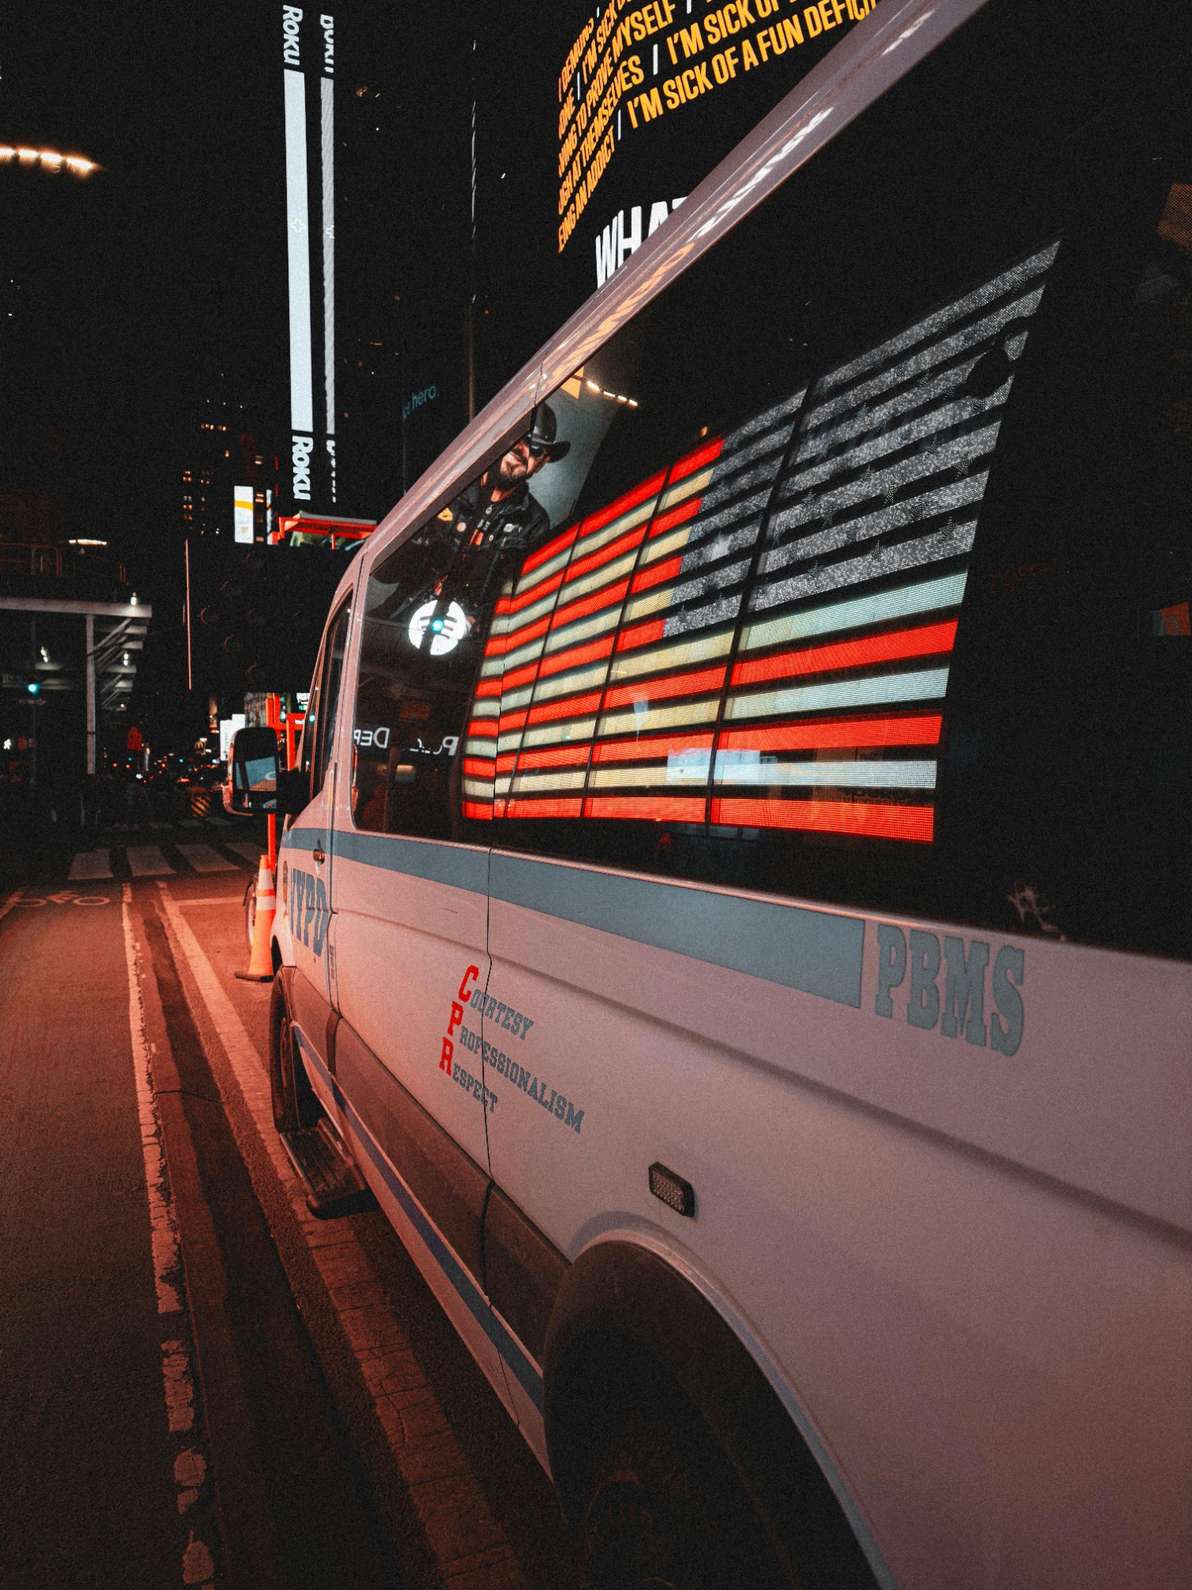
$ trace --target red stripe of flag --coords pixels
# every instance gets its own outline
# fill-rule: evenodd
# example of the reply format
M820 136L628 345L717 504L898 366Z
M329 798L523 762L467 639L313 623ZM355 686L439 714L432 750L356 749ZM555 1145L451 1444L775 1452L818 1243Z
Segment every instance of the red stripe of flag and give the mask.
M495 738L497 734L496 720L489 718L473 719L469 722L465 735L483 738Z
M621 706L640 700L651 702L687 694L699 694L721 690L727 668L722 665L657 679L618 686L609 690L605 699L606 708Z
M658 493L663 483L664 475L660 471L601 509L590 515L582 524L581 531L585 537L605 527L617 518Z
M579 797L554 799L519 797L509 799L504 803L505 811L501 814L510 817L530 817L534 818L551 817L567 817L578 818L581 814L581 801Z
M556 610L553 622L554 628L562 628L568 623L606 608L618 605L622 602L629 589L629 581L627 577L588 596L576 600Z
M476 696L499 696L535 679L539 662L535 659L509 671L498 677L482 679L477 686Z
M531 588L523 591L517 597L500 599L505 606L498 602L497 613L514 614L535 603L554 591L562 584L565 570L559 569Z
M593 818L625 818L652 821L702 822L704 817L704 797L646 796L587 796L583 803L585 817Z
M526 721L532 723L540 723L580 716L598 711L601 701L601 692L597 690L579 695L554 699L530 706Z
M680 571L682 560L681 556L674 556L640 568L632 580L631 592L636 593L676 579Z
M678 462L672 470L669 479L669 484L686 477L719 457L724 445L724 438L714 438L691 452Z
M702 503L702 497L693 496L667 510L656 518L651 525L649 539L656 539L695 517Z
M951 621L883 634L788 651L762 658L742 660L734 666L731 683L733 687L835 670L860 667L950 651L953 645L957 626L955 619Z
M719 737L718 748L781 751L854 747L933 745L939 742L943 718L938 714L912 716L853 719L836 719L751 728L725 728Z
M575 768L586 766L591 742L578 742L573 744L507 753L497 759L497 771L510 771L515 763L518 771L555 767ZM507 762L508 766L502 767L502 762Z
M645 738L621 739L595 742L593 753L593 763L600 764L659 759L674 752L711 751L712 731L700 733L677 733Z
M933 837L934 809L930 806L913 806L890 803L842 802L807 800L775 800L728 797L712 799L711 819L712 824L838 833L930 843Z
M586 643L569 647L558 653L546 657L541 661L540 675L544 677L563 672L610 655L613 648L613 638L611 634Z
M502 635L491 635L486 645L484 653L485 658L505 655L545 633L551 624L551 615L547 614L529 624L508 631Z
M581 526L577 522L527 557L522 566L521 578L571 546L580 532Z
M566 586L636 548L644 538L646 528L644 524L630 529L603 546L585 555L574 557L564 574Z
M664 619L654 619L635 625L625 626L617 633L616 648L617 652L625 651L663 640L664 634Z

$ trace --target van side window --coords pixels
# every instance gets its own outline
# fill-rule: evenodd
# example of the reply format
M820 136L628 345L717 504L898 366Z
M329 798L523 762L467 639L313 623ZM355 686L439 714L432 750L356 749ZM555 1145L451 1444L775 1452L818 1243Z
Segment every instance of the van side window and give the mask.
M533 532L549 529L544 515L533 524L522 492L493 497L484 474L372 570L365 591L353 738L351 811L358 830L446 838L467 838L469 826L459 800L463 731L477 665L496 600L511 564L523 552Z
M548 400L571 455L534 484L558 528L514 569L492 619L465 735L461 812L490 826L494 845L739 887L1173 954L1192 951L1187 890L1174 902L1155 857L1189 863L1190 738L1187 514L1192 474L1185 349L1192 235L1186 186L1161 181L1160 137L1130 115L1091 117L1078 89L1068 104L1040 91L1011 139L975 33L971 57L958 45L952 94L970 110L973 147L962 163L937 127L939 78L902 85L577 370Z
M333 749L341 680L350 618L350 604L345 601L330 623L315 675L303 733L301 768L310 780L310 795L312 799L323 786Z
M764 892L1173 954L1192 951L1187 889L1173 910L1168 879L1189 865L1191 772L1188 513L1192 478L1186 338L1192 208L1159 128L1112 98L1114 83L1033 84L1010 123L975 25L925 73L901 83L576 370L531 416L525 436L373 572L366 598L355 733L353 810L358 827L456 839ZM965 104L969 132L962 161L946 128L951 105Z

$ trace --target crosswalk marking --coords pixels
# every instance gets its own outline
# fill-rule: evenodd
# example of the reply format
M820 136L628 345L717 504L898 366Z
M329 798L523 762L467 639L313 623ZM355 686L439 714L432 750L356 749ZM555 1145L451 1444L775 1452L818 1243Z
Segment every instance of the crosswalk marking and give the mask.
M194 843L181 843L176 847L184 855L196 872L203 873L238 870L235 864L207 845Z
M113 874L110 862L110 854L105 848L75 854L68 876L68 881L78 881L98 879L111 879Z
M167 860L159 847L150 845L128 846L127 857L130 870L133 876L147 876L163 874L174 874L176 870Z
M262 847L247 841L228 841L224 843L224 848L233 851L254 865L257 864L262 853Z

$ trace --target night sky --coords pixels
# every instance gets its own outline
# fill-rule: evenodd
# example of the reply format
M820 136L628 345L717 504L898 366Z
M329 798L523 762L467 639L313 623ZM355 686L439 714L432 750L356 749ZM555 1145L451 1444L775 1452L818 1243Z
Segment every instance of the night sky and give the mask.
M0 481L49 482L64 496L73 530L114 533L133 557L176 546L178 452L193 429L198 404L221 371L225 389L247 403L259 429L286 431L285 259L278 5L275 0L176 0L84 7L67 0L11 0L0 35L0 138L90 156L104 168L87 179L0 166L0 228L8 271L0 317L0 398L22 422L5 427ZM363 329L377 302L400 290L414 354L409 384L433 380L460 399L468 178L468 6L451 8L423 22L395 0L376 0L362 16L341 4L338 70L343 134L362 140L365 129L351 95L356 80L385 81L384 115L352 174L337 171L337 274L341 350ZM482 153L482 218L494 265L484 296L490 322L502 319L498 297L511 274L533 286L536 274L512 256L551 197L553 80L538 59L537 136L524 134L523 56L489 14L490 51L481 74L488 129ZM530 353L557 310L541 287L506 337L492 325L483 397L511 373L510 361Z
M86 154L104 168L85 180L10 167L0 169L5 255L11 262L2 377L6 405L53 426L57 478L66 488L73 525L115 533L130 551L151 549L174 498L175 438L193 414L206 366L235 361L247 376L261 353L258 256L261 170L244 156L246 125L253 119L249 7L167 4L84 8L57 0L13 0L0 37L0 130L10 140ZM12 457L12 445L38 446L43 424L12 431L3 474L45 476L44 460Z

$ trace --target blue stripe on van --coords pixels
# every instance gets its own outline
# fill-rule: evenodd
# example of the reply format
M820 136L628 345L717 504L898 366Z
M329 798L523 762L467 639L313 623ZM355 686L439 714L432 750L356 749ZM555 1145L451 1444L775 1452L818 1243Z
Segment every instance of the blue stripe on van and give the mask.
M847 1005L860 1007L864 933L863 919L661 883L653 880L591 872L496 852L492 858L492 894L501 900L757 977Z
M336 830L333 839L336 856L483 894L489 887L495 898L517 905L857 1008L861 1005L864 919L670 884L651 879L610 874L498 852L479 848ZM287 838L298 848L311 848L318 830L290 828Z
M310 1044L294 1026L293 1031L305 1060L316 1070L326 1086L331 1090L338 1106L350 1120L373 1164L454 1289L541 1414L545 1410L542 1376L510 1333L493 1314L486 1299L434 1226L423 1212L389 1162L376 1140Z
M432 841L414 841L398 837L336 830L332 836L335 856L484 894L488 887L488 851L477 847L440 844Z

